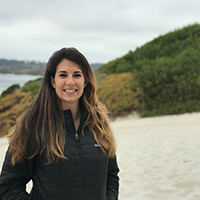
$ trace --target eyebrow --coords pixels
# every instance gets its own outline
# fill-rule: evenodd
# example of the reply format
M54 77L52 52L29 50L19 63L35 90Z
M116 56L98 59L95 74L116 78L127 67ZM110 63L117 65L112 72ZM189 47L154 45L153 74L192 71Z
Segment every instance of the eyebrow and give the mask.
M82 71L76 71L73 73L82 73Z
M60 71L57 73L68 73L65 71Z
M76 74L81 73L82 75L82 71L75 71L74 74ZM67 75L67 72L65 71L60 71L57 73L66 73Z

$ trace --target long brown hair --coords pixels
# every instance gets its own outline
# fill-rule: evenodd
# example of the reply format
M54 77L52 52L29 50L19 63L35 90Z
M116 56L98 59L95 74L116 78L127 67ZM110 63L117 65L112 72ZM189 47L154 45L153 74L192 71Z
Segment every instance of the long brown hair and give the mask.
M28 157L28 146L31 142L31 139L35 141L34 149L29 157L31 158L38 154L41 154L46 148L46 154L47 162L51 163L60 158L66 159L64 154L65 136L65 126L63 113L60 100L51 84L51 78L55 76L57 66L64 58L75 62L80 66L87 84L84 90L82 97L80 98L81 104L85 106L89 113L88 117L83 126L84 127L88 127L93 134L96 141L102 148L108 151L108 156L113 157L116 152L116 145L113 133L110 127L109 120L107 114L107 110L103 104L98 99L96 92L96 84L94 72L88 62L84 55L74 48L63 48L53 53L53 54L49 59L40 89L34 101L23 114L19 117L16 125L8 136L9 140L10 151L12 154L12 164L15 165Z

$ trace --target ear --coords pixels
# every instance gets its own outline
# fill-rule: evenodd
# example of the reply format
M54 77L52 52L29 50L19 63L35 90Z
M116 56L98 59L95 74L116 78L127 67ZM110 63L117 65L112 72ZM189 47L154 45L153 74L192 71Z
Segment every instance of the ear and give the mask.
M51 75L51 84L54 89L55 87L55 80Z
M84 87L84 89L87 85L87 82L85 80Z

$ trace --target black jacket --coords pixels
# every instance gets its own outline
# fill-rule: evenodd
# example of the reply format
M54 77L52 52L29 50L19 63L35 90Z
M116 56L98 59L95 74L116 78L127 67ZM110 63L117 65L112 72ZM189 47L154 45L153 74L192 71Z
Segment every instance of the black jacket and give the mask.
M84 137L81 133L83 123L86 118L86 113L82 115L80 126L76 136L75 130L71 112L69 109L64 112L67 130L66 139L66 144L64 153L68 160L60 159L56 164L45 164L45 155L36 156L32 159L27 159L13 167L11 164L11 154L7 151L0 178L0 200L118 200L118 195L119 181L118 174L119 170L117 164L116 157L110 158L104 153L102 151L96 143L92 135L86 127L84 131ZM30 194L27 193L25 189L27 184L31 179L33 182L33 187Z

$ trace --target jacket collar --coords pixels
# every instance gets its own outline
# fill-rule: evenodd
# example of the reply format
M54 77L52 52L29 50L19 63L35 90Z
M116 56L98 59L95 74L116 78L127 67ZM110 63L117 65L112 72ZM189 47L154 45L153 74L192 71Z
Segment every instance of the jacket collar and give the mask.
M69 132L73 134L77 133L76 132L74 123L71 110L68 109L63 111L65 122L67 132ZM79 127L78 132L81 131L82 127L88 116L89 112L85 107L81 106L80 105L81 113L81 118Z

